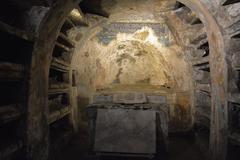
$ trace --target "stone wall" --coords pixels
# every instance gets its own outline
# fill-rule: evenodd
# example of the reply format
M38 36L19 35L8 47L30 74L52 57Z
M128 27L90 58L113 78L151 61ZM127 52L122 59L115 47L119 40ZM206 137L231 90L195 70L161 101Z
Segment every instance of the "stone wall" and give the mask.
M75 71L76 69L79 99L90 100L93 94L102 91L116 91L130 89L135 90L136 88L140 91L157 92L165 89L169 94L178 93L175 99L170 102L172 107L171 111L172 119L172 124L180 127L175 127L175 131L184 130L191 126L191 98L190 94L191 84L191 70L188 63L185 60L184 51L180 45L176 42L176 38L171 29L163 19L164 18L155 19L155 22L134 22L128 21L118 22L114 20L120 15L116 13L113 17L103 23L99 22L88 28L73 29L71 34L74 38L79 40L76 48L72 64ZM177 103L178 96L183 97L189 102L186 103ZM83 106L86 102L79 101L79 105ZM78 36L78 35L82 35L80 41ZM90 16L89 21L94 16Z

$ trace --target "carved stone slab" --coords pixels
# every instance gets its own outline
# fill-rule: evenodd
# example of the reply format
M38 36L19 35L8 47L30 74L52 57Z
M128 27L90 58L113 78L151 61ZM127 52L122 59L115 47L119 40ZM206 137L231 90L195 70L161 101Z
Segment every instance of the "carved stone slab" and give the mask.
M117 93L113 95L113 103L131 104L136 104L145 103L147 102L146 95L143 93L134 92L130 93L131 92L127 92L125 93Z
M156 111L147 111L124 109L98 109L97 114L94 151L99 152L116 153L145 154L156 154Z

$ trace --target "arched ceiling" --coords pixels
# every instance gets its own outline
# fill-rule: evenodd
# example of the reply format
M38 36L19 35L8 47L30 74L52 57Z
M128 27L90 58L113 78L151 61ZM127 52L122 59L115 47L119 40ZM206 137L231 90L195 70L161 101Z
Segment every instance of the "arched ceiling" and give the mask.
M91 19L96 20L93 15L86 14L89 20L89 24L94 27L89 30L85 28L78 28L70 33L74 38L79 40L78 35L81 35L82 40L78 41L72 64L79 73L78 79L82 86L95 86L97 89L106 87L107 85L116 83L121 84L135 84L141 82L149 85L164 86L182 91L190 90L189 82L191 78L190 74L191 72L186 60L184 48L189 42L192 35L186 34L190 27L181 20L173 10L177 1L169 0L151 0L147 1L143 0L128 1L126 0L106 1L101 2L101 11L108 12L109 16L103 23L92 22ZM142 51L148 53L144 56L144 60L135 55ZM120 58L122 63L119 66L118 62ZM81 93L86 92L84 89ZM97 19L102 19L98 17Z
M182 10L178 11L174 11L179 4L174 0L130 0L132 1L126 0L97 0L99 1L91 0L83 0L80 4L81 9L86 12L100 15L108 17L108 23L122 22L123 23L140 23L146 24L146 27L150 23L156 23L156 26L160 28L164 25L166 29L170 31L174 39L176 44L183 46L187 46L187 43L195 38L195 30L201 30L204 26L196 27L192 28L189 24L193 23L198 19L196 14L186 7Z

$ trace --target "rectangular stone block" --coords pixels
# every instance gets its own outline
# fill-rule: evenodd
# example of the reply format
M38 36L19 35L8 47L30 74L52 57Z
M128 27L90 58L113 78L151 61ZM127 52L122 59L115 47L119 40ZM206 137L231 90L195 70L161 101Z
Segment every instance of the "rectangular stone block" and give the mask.
M127 109L97 109L97 115L96 126L94 151L98 152L111 153L149 154L156 154L156 112L151 110L147 111Z

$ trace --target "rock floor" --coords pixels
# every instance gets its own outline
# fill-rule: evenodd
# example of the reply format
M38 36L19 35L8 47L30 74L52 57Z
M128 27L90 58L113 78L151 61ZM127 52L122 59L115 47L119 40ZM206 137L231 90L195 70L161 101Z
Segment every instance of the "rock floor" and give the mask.
M197 145L196 145L194 137L190 135L175 135L170 137L169 148L169 152L168 156L161 156L160 158L156 158L154 159L169 160L207 160L206 158ZM57 160L93 160L97 159L96 157L90 154L89 153L88 137L84 134L77 134L79 135L73 137L68 146L65 147L62 151L59 157L57 157ZM132 158L134 157L129 158L125 157L101 157L98 159L103 160L143 160L147 158Z

